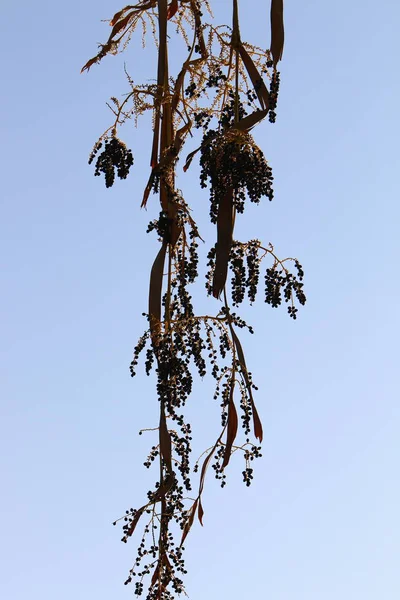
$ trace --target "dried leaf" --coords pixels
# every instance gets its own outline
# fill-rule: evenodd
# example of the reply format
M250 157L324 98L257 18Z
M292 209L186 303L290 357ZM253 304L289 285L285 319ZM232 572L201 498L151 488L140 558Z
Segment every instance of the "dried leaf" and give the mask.
M233 0L233 16L232 31L231 44L231 48L237 49L241 43L240 28L239 28L238 5L238 0Z
M265 110L260 110L256 111L245 117L234 125L233 128L243 131L249 132L255 125L261 121L266 117L268 113L268 109L263 109Z
M132 11L122 19L121 20L116 22L111 32L109 39L110 42L114 36L122 30L129 22L135 13L135 11Z
M150 174L148 182L145 189L141 205L141 209L142 208L146 207L149 196L154 182L155 174L155 170L154 167Z
M158 561L157 564L153 573L151 581L150 587L153 587L159 577L160 568L159 563Z
M216 449L220 443L225 430L225 426L222 432L211 450L205 459L203 463L201 471L199 488L199 492L197 500L199 501L199 505L198 516L201 524L203 525L202 520L204 512L201 502L201 496L204 486L205 476L208 464L214 453Z
M166 186L164 181L162 179L160 182L160 203L163 211L167 212L168 210L168 194Z
M201 19L199 13L198 6L196 0L190 0L191 10L194 16L195 20L195 29L197 37L200 53L203 59L208 57L208 54L203 34L203 29Z
M197 152L198 152L201 150L201 146L195 150L189 153L186 159L185 166L184 164L183 170L186 172L190 165L193 159Z
M160 332L161 308L162 283L167 244L164 241L153 264L151 271L149 291L149 307L150 327L153 344L157 341L158 336Z
M198 513L198 518L201 525L203 526L203 518L204 512L201 501L201 499L199 496Z
M172 118L171 103L169 102L163 104L162 128L161 137L161 155L163 156L165 150L171 146L173 135L173 129Z
M137 510L135 517L134 517L130 526L125 535L129 537L134 533L136 526L146 507L147 506L144 506Z
M131 5L129 5L124 8L116 13L113 17L110 22L110 26L114 26L115 24L120 18L123 14L127 12L127 10L130 10L135 8L135 6Z
M162 561L163 563L170 572L172 570L172 566L169 560L168 555L164 552L162 555Z
M165 70L167 65L167 10L168 6L167 4L167 0L158 0L158 4L159 16L158 20L159 22L159 37L158 60L158 70L157 83L159 87L159 94L162 90L166 80L165 74Z
M229 186L218 207L217 226L217 238L216 251L215 266L213 278L213 296L218 299L226 283L229 259L231 249L233 232L233 188Z
M163 481L159 488L156 491L152 499L152 504L156 504L155 503L165 499L166 496L173 487L176 482L175 475L171 472Z
M83 73L86 69L88 72L90 68L95 64L100 61L100 59L98 55L97 56L90 59L82 68L80 72Z
M255 436L261 443L263 438L263 431L261 422L254 402L251 385L248 375L244 354L240 341L231 325L231 330L237 352L238 356L241 366L241 370L246 383L246 385L250 399L252 408L254 429Z
M160 416L159 434L160 446L160 451L161 455L164 460L169 473L172 473L172 465L171 458L172 460L171 451L171 439L169 431L167 427L165 413L162 408Z
M239 52L249 76L251 80L255 91L258 97L260 103L263 110L268 109L269 103L269 93L261 76L256 66L248 53L241 43L238 48Z
M169 5L167 15L167 19L170 20L176 13L178 9L178 0L172 0L171 4Z
M271 0L271 10L270 14L271 24L271 52L275 67L280 60L281 60L284 46L284 31L283 8L283 0Z
M193 524L194 519L196 512L198 504L198 499L196 499L190 510L189 515L185 523L183 530L182 538L181 541L180 546L182 546Z
M238 420L237 413L233 398L234 384L234 380L231 381L230 400L228 410L228 419L227 438L223 461L221 469L224 469L228 465L230 458L232 450L232 446L236 437L237 433L238 425Z
M199 490L199 497L200 497L204 487L204 483L207 466L222 436L220 436L220 437L204 461L203 464L201 472Z

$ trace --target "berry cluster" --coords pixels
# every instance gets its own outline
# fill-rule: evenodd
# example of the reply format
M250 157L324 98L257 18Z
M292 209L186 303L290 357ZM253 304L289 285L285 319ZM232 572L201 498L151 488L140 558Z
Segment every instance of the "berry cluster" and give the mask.
M249 299L252 304L255 300L259 281L260 263L260 259L258 255L260 248L260 244L259 240L251 240L245 245L235 241L232 245L229 264L233 274L231 282L232 290L232 300L234 305L239 305L244 299L246 290Z
M245 243L233 241L229 259L229 266L233 275L231 281L231 293L233 305L237 306L244 301L246 293L250 302L254 302L257 294L260 275L260 264L262 259L273 251L262 248L259 240L255 239ZM295 297L302 306L307 301L303 288L304 270L298 261L294 259L285 259L281 261L275 258L273 266L267 269L265 275L265 302L274 307L281 305L283 299L291 304L288 308L288 314L295 320L298 310L294 305ZM206 288L208 293L212 295L212 283L215 266L216 245L208 252L208 270L206 276ZM293 261L297 274L290 273L284 265L288 261ZM264 252L262 256L258 256L260 252ZM220 352L224 356L223 348Z
M144 577L153 574L152 583L145 600L155 600L161 597L159 587L160 583L164 589L171 583L174 591L179 594L184 591L183 582L177 574L187 574L182 554L183 548L176 546L173 538L173 534L164 529L159 524L158 516L151 508L147 508L144 512L152 515L150 521L145 527L137 552L137 557L128 577L124 583L127 585L135 579L135 595L142 596L144 587L143 582ZM138 511L131 509L127 510L124 518L125 524L123 528L125 534L121 541L126 542L130 530L138 517ZM168 501L165 510L168 521L173 517ZM163 589L162 598L169 599L173 598L171 593ZM160 529L159 545L155 541L156 529ZM184 519L183 512L177 522L182 528ZM163 549L163 559L159 558L160 543Z
M210 217L212 224L217 222L219 204L229 188L234 190L234 205L238 213L243 213L246 197L246 193L252 202L258 203L263 196L267 196L271 201L273 197L272 183L273 179L272 172L262 152L249 134L234 129L221 133L209 132L204 136L201 151L200 163L201 167L200 181L203 188L207 187L207 180L210 180Z
M304 284L302 282L304 274L302 267L296 259L295 264L297 271L297 277L277 262L272 268L267 269L265 276L265 302L269 304L273 307L278 307L282 302L283 298L287 304L289 301L291 304L288 308L288 313L292 319L296 319L298 310L294 305L295 296L300 304L304 305L306 301L306 297L303 288Z
M280 83L280 72L275 70L272 76L270 88L269 105L269 121L274 124L276 120L276 110L278 98Z
M105 177L105 183L107 188L112 187L115 180L115 169L117 170L117 174L120 179L126 179L129 173L130 168L133 164L134 160L131 150L128 149L124 143L115 136L105 140L103 151L97 157L95 167L95 176L99 176L102 172ZM99 151L104 144L100 141L95 146L89 158L89 164L91 164Z

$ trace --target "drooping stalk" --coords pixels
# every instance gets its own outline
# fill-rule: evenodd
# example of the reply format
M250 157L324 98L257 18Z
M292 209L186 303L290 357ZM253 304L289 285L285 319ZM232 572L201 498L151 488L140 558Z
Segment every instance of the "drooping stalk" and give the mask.
M146 349L145 371L149 375L155 366L159 416L158 426L141 430L149 434L158 430L158 438L144 464L148 468L158 462L158 479L141 508L128 510L124 516L123 542L133 536L147 514L151 520L144 525L137 556L126 583L135 581L135 594L142 595L147 577L147 600L169 600L184 590L181 576L186 573L183 558L183 545L197 517L202 525L204 514L202 495L210 463L223 488L232 453L241 453L245 461L242 480L249 486L253 477L252 460L259 457L263 432L254 397L256 387L247 367L239 330L254 330L231 308L241 305L245 298L254 303L260 284L260 266L263 259L273 261L264 274L266 304L276 307L287 301L289 316L296 318L295 302L305 303L302 266L294 259L278 259L272 246L263 246L259 240L239 241L234 239L235 219L241 217L249 200L257 204L264 198L273 199L272 170L249 131L268 116L274 122L279 86L278 64L283 52L283 0L271 0L271 52L241 41L238 0L233 0L231 27L205 21L208 3L190 0L143 0L117 12L110 22L112 29L108 40L82 70L88 70L106 56L127 45L134 30L141 26L157 31L157 69L152 83L137 84L127 75L131 90L122 102L112 97L113 123L102 135L92 151L89 162L95 161L95 175L105 174L107 188L114 184L116 173L122 180L127 177L133 164L133 154L119 138L119 130L126 121L151 110L153 118L150 171L141 206L153 207L152 195L159 197L158 216L149 223L148 232L156 231L160 246L151 267L148 295L148 327L135 346L130 374L135 375L140 355ZM195 156L200 157L200 188L209 187L209 217L216 230L207 259L206 290L210 298L210 315L196 315L191 289L198 277L197 241L200 235L189 206L175 184L178 166L189 135L200 138L197 149L187 155L183 171L187 170ZM193 371L204 377L208 370L215 381L214 399L221 405L221 422L213 441L192 467L191 456L192 429L185 416L185 406L194 386ZM176 74L171 74L168 53L168 39L177 32L183 42L182 63ZM239 441L238 410L241 414L244 441ZM199 471L199 479L193 499L193 475ZM289 271L288 261L293 262L296 273ZM182 531L177 538L176 527Z

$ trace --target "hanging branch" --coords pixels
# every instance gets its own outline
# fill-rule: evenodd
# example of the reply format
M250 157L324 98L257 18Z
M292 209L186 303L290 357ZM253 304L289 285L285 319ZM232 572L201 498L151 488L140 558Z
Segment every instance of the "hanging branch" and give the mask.
M157 480L139 509L129 509L117 522L123 520L123 542L137 534L139 522L143 528L134 564L125 583L134 582L137 596L147 590L146 600L168 600L185 591L182 577L186 572L183 556L184 544L197 516L202 526L204 518L202 497L209 465L223 488L226 482L226 471L234 453L242 454L245 462L243 481L250 486L253 476L253 460L260 456L263 431L254 396L257 389L247 365L238 330L254 331L230 306L240 306L246 298L253 304L260 286L261 266L265 259L271 261L264 274L265 302L274 308L287 302L289 316L296 320L297 304L304 305L303 270L296 258L279 259L272 245L265 246L258 240L243 242L234 239L235 222L244 212L248 201L258 204L262 198L273 199L272 169L249 131L268 116L271 122L275 122L280 76L276 66L282 57L284 37L282 0L271 0L271 46L266 51L241 40L238 0L232 0L232 26L214 24L207 0L144 0L119 10L110 21L111 33L96 55L85 64L82 71L86 71L109 55L124 51L137 28L141 27L144 38L149 28L157 43L157 64L152 83L137 84L126 71L130 91L122 101L111 97L112 123L99 138L90 154L89 163L95 162L95 175L104 174L106 186L112 187L116 173L120 179L126 179L134 162L133 153L118 136L120 128L132 117L135 121L148 110L152 115L150 171L141 206L147 206L153 193L159 197L159 215L149 223L148 232L156 231L160 246L151 267L148 299L147 328L136 344L130 368L134 377L141 355L145 353L145 373L150 375L154 367L159 411L158 425L138 432L156 436L144 466L150 468L158 462ZM188 204L175 184L178 162L188 137L200 137L197 149L187 155L183 171L187 170L197 155L201 166L200 188L209 187L209 217L216 230L216 241L208 253L206 288L212 308L223 297L216 314L196 315L190 288L198 279L198 241L201 237ZM193 389L195 371L202 378L209 372L215 383L214 400L220 402L221 420L215 441L193 465L191 455L192 425L185 418L185 405ZM182 63L175 77L170 72L168 45L173 34L182 40ZM192 478L201 469L196 496L192 498ZM245 441L238 442L240 421ZM205 21L207 11L211 20Z

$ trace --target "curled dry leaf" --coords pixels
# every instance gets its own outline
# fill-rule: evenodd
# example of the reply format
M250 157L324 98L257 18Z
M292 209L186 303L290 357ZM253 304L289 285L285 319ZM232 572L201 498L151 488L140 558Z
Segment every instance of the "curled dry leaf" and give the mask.
M268 107L267 109L261 110L256 111L248 115L241 120L236 123L233 127L238 130L243 131L249 132L254 126L260 122L267 116L268 112Z
M159 577L160 573L160 565L159 561L158 561L153 573L151 581L150 587L153 587Z
M271 26L271 52L275 66L282 59L284 44L284 31L283 8L283 0L271 0L271 10L270 14Z
M224 288L226 282L228 269L229 257L232 245L233 229L233 188L229 186L218 207L217 228L217 239L215 265L213 280L213 296L218 299Z
M261 442L263 438L263 433L262 424L257 411L254 401L252 391L251 383L249 379L248 373L243 350L239 339L234 330L231 324L231 330L237 352L240 364L241 364L241 370L246 383L247 388L251 403L253 416L254 432L256 438Z
M232 447L237 434L238 426L238 420L237 413L233 398L234 386L234 380L232 377L230 393L230 398L228 410L227 438L222 466L221 468L224 469L228 465L232 451Z
M198 518L201 525L203 526L203 520L204 512L201 501L201 497L199 497L198 512Z
M269 93L261 76L257 68L244 46L240 44L238 49L242 60L250 78L252 82L253 86L258 98L262 109L264 110L268 109L269 103Z
M198 147L198 148L193 151L189 153L186 159L185 164L183 168L184 171L186 172L190 166L191 163L195 155L201 150L201 146Z
M168 8L167 17L169 21L176 13L178 9L178 0L172 0Z
M137 510L136 514L131 523L129 528L126 533L127 538L128 537L132 536L139 521L147 505L146 505Z
M194 519L196 512L198 504L198 499L196 499L190 510L184 526L180 546L182 546L193 524Z
M162 408L160 415L159 435L160 445L160 451L163 459L164 459L168 472L172 474L172 468L171 437L169 431L167 427L165 413Z
M136 11L132 11L122 19L121 20L116 22L114 26L110 35L109 41L111 41L114 37L116 35L123 29L127 26L134 15Z
M161 301L162 289L163 273L166 253L167 243L164 241L157 255L152 267L151 271L149 291L149 309L150 327L153 343L157 343L158 336L160 332L161 310Z
M92 66L101 60L100 59L98 56L92 58L82 67L81 72L82 74L85 70L88 71L89 71L91 67Z
M119 20L123 14L124 14L129 10L131 10L135 8L136 7L132 5L128 5L116 13L110 21L110 26L114 26Z

